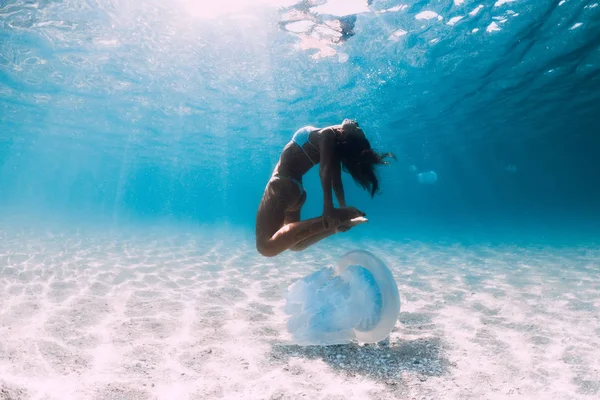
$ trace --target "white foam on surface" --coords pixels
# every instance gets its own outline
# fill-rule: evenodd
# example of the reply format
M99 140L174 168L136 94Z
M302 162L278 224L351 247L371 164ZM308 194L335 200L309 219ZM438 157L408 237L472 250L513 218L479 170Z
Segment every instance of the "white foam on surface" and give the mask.
M220 0L212 2L205 1L185 0L175 0L174 6L184 9L189 15L203 19L213 19L232 14L246 12L250 9L258 7L268 7L272 8L283 7L288 7L297 3L297 0Z
M511 3L516 1L518 0L497 0L494 5L494 7L500 7L505 4Z
M578 22L576 23L569 28L569 30L574 30L582 26L584 24L580 22Z
M420 20L428 20L439 17L440 16L436 13L432 11L423 11L415 15L415 19Z
M501 30L496 22L492 22L487 26L486 31L486 32L490 33L492 32L499 31Z
M481 10L485 6L481 5L479 5L475 8L470 12L469 11L469 15L473 17L477 15Z
M377 13L383 13L396 12L404 10L408 8L408 5L404 4L401 4L390 8L378 11L375 12Z
M257 254L252 240L227 232L181 232L165 229L128 231L27 229L0 223L0 397L12 399L124 399L287 398L357 398L384 400L401 398L472 398L495 392L498 398L590 399L600 390L600 360L596 356L600 343L600 249L596 246L531 247L420 243L407 241L363 240L356 242L344 239L326 241L307 250L266 259ZM345 252L359 248L373 252L390 266L403 298L402 312L387 346L358 346L302 347L290 345L283 306L286 288L301 277L335 263Z
M369 8L368 9L367 1L363 0L329 0L320 2L321 4L311 8L311 11L321 14L328 14L342 17L345 16L354 14L371 12Z
M304 20L305 21L300 21L289 23L285 26L285 29L291 32L297 33L301 33L306 32L312 27L316 24L312 21L308 21Z
M454 25L458 22L464 17L460 16L456 16L451 18L450 18L447 23L447 25L453 26Z
M400 37L405 36L408 32L402 29L399 29L395 31L388 37L388 40L398 40Z

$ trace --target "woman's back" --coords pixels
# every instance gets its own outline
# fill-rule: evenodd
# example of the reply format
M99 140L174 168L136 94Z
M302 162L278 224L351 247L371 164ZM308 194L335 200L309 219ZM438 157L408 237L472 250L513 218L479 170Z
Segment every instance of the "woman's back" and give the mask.
M321 129L310 126L306 126L296 131L292 137L291 141L286 145L281 154L279 162L275 169L277 173L286 175L300 180L302 176L306 174L314 165L318 164L320 160L318 146L318 133Z

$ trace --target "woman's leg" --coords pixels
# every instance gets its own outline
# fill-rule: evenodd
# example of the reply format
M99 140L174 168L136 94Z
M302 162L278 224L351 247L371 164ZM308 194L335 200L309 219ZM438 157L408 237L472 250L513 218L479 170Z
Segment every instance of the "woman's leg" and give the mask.
M350 218L361 217L357 210L347 209L349 219L343 222L337 227L327 229L323 227L323 217L318 217L300 221L300 208L305 200L302 196L298 207L298 195L303 196L295 185L290 186L280 180L269 182L266 188L258 210L256 222L256 246L260 254L267 257L275 256L286 250L303 250L321 240L341 231L346 231L358 224L366 222L366 219L354 220Z
M290 248L290 250L295 251L301 251L318 242L336 233L336 230L328 230L312 236L306 239L301 241Z
M335 233L335 230L327 230L309 237L306 239L302 240L289 248L290 250L295 251L300 251L305 249L311 245L325 238L330 236ZM284 226L300 222L301 212L300 208L296 209L298 210L288 211L285 213Z
M319 234L310 237L298 243L289 249L295 251L301 251L318 242L336 233L348 231L352 227L362 223L366 222L366 220L358 220L356 221L346 221L341 224L336 229L325 231Z
M294 250L299 243L303 243L314 238L317 239L309 244L307 243L303 248L315 243L320 240L333 234L336 231L329 229L324 229L321 217L318 217L285 225L263 244L262 252L260 248L259 249L264 256L275 256L286 250Z
M311 245L335 233L335 230L327 230L309 237L306 239L302 240L289 248L289 250L296 251L304 250ZM305 201L305 197L301 200L300 205L297 209L290 211L285 211L284 226L300 222L301 214L301 207Z
M321 235L326 232L330 235L336 231L332 230L326 230L323 226L322 218L320 217L310 219L291 223L283 225L279 225L279 221L283 224L285 216L285 210L267 209L259 210L257 217L257 234L256 238L257 250L264 256L270 257L275 256L305 240L316 235ZM277 226L281 226L280 228L275 230ZM268 206L269 202L264 205ZM274 233L270 234L274 229Z
M295 217L299 218L299 210L290 212L288 208L298 202L299 190L295 185L281 180L275 180L268 184L258 210L256 222L256 246L260 254L269 257L275 256L299 243L313 236L328 232L330 236L335 230L324 229L321 217L314 218L302 221L291 222Z

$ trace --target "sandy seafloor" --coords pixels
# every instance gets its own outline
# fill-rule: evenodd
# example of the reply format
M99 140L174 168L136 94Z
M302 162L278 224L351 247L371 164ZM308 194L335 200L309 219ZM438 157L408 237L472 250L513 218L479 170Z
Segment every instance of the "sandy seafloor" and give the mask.
M349 399L595 399L600 398L600 248L591 244L559 247L445 243L399 241L332 239L303 253L292 253L269 259L258 256L250 239L232 233L207 230L191 232L163 229L96 230L21 228L0 225L0 399ZM399 286L402 308L388 346L352 344L326 347L301 347L290 345L282 309L286 287L293 281L335 261L347 250L368 249L385 261L392 270Z

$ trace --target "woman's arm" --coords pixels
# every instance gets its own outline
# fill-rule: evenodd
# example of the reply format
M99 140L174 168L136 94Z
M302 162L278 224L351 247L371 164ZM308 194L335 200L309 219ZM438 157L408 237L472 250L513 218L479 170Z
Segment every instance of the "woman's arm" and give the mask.
M341 174L341 164L339 160L335 160L334 165L333 180L332 182L333 186L333 190L339 203L340 207L346 207L344 191L342 183Z
M335 132L331 129L326 129L321 132L320 155L320 166L319 173L322 185L324 205L323 204L324 215L331 213L334 208L333 203L332 192L333 178L335 175L335 162L336 162L334 153L335 147Z
M320 169L319 171L322 184L324 200L323 217L322 222L325 229L332 229L337 228L342 220L346 221L359 216L365 217L364 213L357 209L352 207L345 207L345 202L341 180L341 169L340 162L335 155L335 142L336 138L334 130L330 128L321 132L320 163ZM333 208L332 187L335 191L342 208Z

